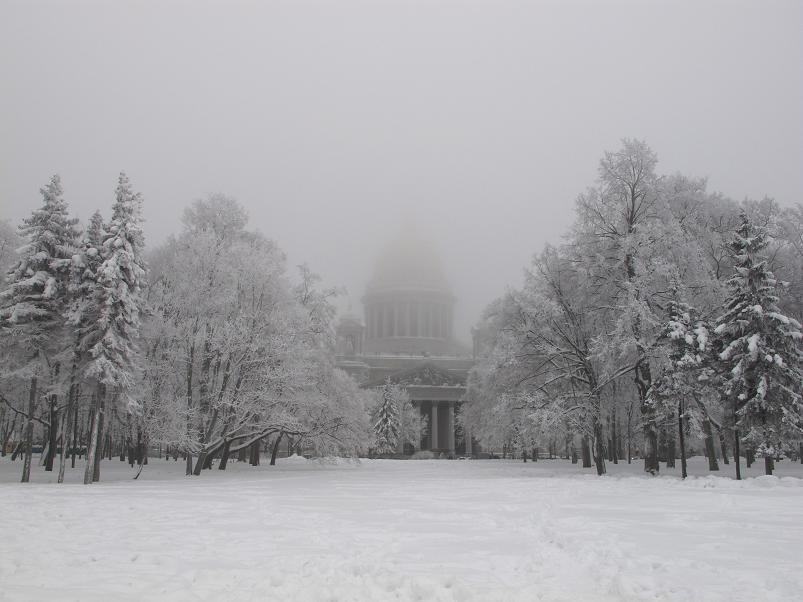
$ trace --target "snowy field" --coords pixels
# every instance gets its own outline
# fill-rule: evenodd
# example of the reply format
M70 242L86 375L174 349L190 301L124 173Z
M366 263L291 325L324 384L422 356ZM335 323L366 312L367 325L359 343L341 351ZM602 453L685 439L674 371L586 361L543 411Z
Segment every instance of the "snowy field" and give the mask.
M721 477L697 476L683 482L672 476L643 477L638 464L611 466L611 475L603 479L561 460L525 464L511 461L398 461L324 462L290 458L275 467L234 465L228 471L207 471L202 477L184 478L183 464L153 459L136 482L126 463L103 462L103 483L91 486L46 484L52 475L35 466L32 485L17 484L21 464L0 460L0 599L109 601L156 600L378 601L389 600L509 601L522 600L675 600L724 601L803 600L803 467L780 461L776 477L759 477L740 482ZM691 460L692 474L704 474L704 459ZM81 470L74 469L67 479L77 484ZM758 475L762 466L755 464L749 475ZM732 464L721 473L733 474Z

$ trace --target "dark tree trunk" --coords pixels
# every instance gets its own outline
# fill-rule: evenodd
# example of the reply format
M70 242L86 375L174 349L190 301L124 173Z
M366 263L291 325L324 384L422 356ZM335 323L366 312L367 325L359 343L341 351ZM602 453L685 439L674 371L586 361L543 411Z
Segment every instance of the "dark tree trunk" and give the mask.
M71 385L68 395L68 405L65 411L65 414L61 422L61 431L60 435L61 443L61 451L57 483L63 483L66 466L66 460L69 453L69 434L71 418L71 413L74 412L74 389L75 385Z
M95 391L92 396L90 411L88 417L90 423L89 425L87 447L86 464L84 476L84 484L91 484L93 480L94 463L97 450L98 438L99 405L99 398L101 385L98 384Z
M238 452L238 462L244 462L248 461L248 451L249 451L247 447L241 447Z
M571 454L572 464L577 464L578 462L578 456L576 447L572 446Z
M102 457L100 447L104 437L105 419L105 386L102 386L102 392L99 396L98 407L99 407L97 428L97 445L94 460L93 475L92 479L95 483L100 480L100 464Z
M527 461L527 454L526 450L522 452L523 463L526 463Z
M58 445L58 420L57 395L51 395L49 399L49 414L48 441L48 451L45 462L45 471L52 473Z
M648 421L644 426L644 470L652 474L658 473L660 469L658 458L658 434L656 426L653 421Z
M75 468L78 442L78 413L77 398L74 403L73 419L72 438L71 468ZM77 390L76 395L77 397Z
M24 439L25 443L25 452L21 482L25 483L30 481L30 474L32 458L34 421L34 415L37 392L37 377L31 377L29 394L28 413Z
M192 476L193 472L193 463L192 454L188 452L186 454L186 458L185 475L188 476Z
M682 401L680 402L678 408L678 438L680 449L682 479L687 478L687 464L685 444L685 423L684 425L685 412Z
M253 442L250 446L250 465L254 466L258 466L260 461L260 447L261 439Z
M802 442L799 446L799 459L801 464L803 464L803 444Z
M606 450L603 441L604 434L602 424L598 422L595 427L595 456L594 460L595 462L597 475L601 476L606 473L605 458Z
M703 429L706 454L708 458L709 468L710 471L718 471L719 467L717 459L714 439L710 420L704 416L702 425Z
M280 443L285 433L280 432L276 439L272 448L270 463L271 467L275 465Z
M18 456L25 451L25 442L20 440L16 445L12 453L11 460L12 462L15 461Z
M588 438L585 434L581 440L581 441L582 468L588 468L592 466L591 457L590 447Z
M138 465L142 465L144 461L144 450L142 434L141 429L137 427L137 433L136 456L136 461Z
M774 468L774 461L773 457L769 456L764 456L765 468L765 475L772 475Z
M538 459L539 451L537 446L534 446L532 450L532 461L537 463Z
M222 454L221 456L221 460L218 467L219 470L225 470L229 459L231 441L226 440L223 446Z
M738 429L734 429L734 460L736 471L736 479L741 481L741 472L740 449L740 434ZM723 450L723 457L726 457Z
M667 427L666 436L666 461L667 467L672 467L673 469L676 465L676 455L675 440Z
M747 468L751 467L755 460L755 450L752 448L748 448L747 450L746 448L745 456Z
M724 433L720 429L719 436L721 453L724 464L728 466L729 462L728 453L726 441ZM737 456L738 454L738 448L737 450Z

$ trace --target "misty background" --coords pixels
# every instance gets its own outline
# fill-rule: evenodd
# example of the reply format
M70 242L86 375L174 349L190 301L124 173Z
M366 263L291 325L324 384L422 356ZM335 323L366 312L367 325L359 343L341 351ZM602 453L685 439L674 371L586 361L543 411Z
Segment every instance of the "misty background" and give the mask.
M235 198L249 211L250 226L277 240L291 266L305 261L330 284L347 286L354 311L362 315L361 295L383 246L410 221L436 243L457 299L456 336L469 341L469 329L489 301L520 281L523 267L546 242L556 243L573 219L574 197L594 182L601 153L618 148L621 137L644 138L660 156L659 172L709 177L709 187L736 199L772 196L784 206L803 200L803 35L803 4L798 2L499 2L368 2L160 3L0 2L0 217L18 222L42 202L38 191L53 173L60 173L70 207L85 222L97 207L108 216L119 171L124 169L144 197L145 231L149 248L179 229L182 210L193 200L218 191Z

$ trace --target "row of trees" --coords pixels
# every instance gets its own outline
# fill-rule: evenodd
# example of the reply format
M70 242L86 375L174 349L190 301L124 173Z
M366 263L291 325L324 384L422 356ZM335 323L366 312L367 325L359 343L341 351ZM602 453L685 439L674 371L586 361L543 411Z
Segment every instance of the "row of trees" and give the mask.
M711 470L718 470L715 436L726 462L731 445L740 479L740 453L764 456L767 473L772 473L774 459L799 452L803 423L800 320L803 316L803 206L783 210L772 201L736 203L706 190L705 181L679 175L659 176L656 156L644 142L625 140L620 150L606 153L600 164L598 183L577 198L575 222L560 246L548 246L534 258L521 289L510 291L487 308L479 329L483 354L470 376L468 405L462 419L480 441L490 447L510 446L528 450L544 441L580 442L584 465L595 463L598 474L605 474L605 463L642 453L645 470L658 473L660 457L673 466L678 451L686 474L685 453L688 437L703 439Z
M389 395L360 389L355 381L334 366L332 318L335 289L321 289L319 278L303 265L295 279L287 276L284 255L273 241L247 228L247 215L236 202L218 194L195 202L184 213L183 230L146 255L142 231L141 196L133 192L126 176L121 173L109 222L97 211L83 230L69 214L58 175L42 191L43 205L24 221L17 236L3 227L0 260L9 271L8 282L0 294L0 327L3 358L0 374L0 432L3 455L9 447L23 456L22 482L29 481L34 441L42 440L44 470L52 470L60 449L58 481L62 483L68 456L86 452L85 484L100 479L100 459L118 453L132 462L147 463L147 450L157 444L185 457L187 474L199 474L217 459L218 468L225 469L231 455L257 463L260 449L270 445L274 457L281 442L320 454L351 454L388 445L388 434L374 428L377 414ZM403 391L393 390L394 408L405 408ZM421 434L406 428L412 442Z

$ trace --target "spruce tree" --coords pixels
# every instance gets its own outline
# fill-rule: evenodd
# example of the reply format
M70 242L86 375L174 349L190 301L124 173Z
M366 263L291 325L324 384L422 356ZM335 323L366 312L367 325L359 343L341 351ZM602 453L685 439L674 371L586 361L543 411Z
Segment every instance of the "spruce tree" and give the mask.
M101 439L106 392L127 402L128 410L137 405L129 394L134 381L134 370L138 357L137 343L144 304L143 291L145 284L145 264L142 256L144 245L141 223L141 195L133 193L127 175L120 173L111 220L104 234L100 250L100 259L94 278L89 277L87 285L87 308L97 307L97 320L90 322L82 333L79 349L89 355L84 375L96 384L92 410L93 420L84 484L98 480L99 469L95 461L98 443Z
M697 316L696 309L684 302L677 299L678 293L676 287L673 296L667 306L668 318L660 337L668 347L668 363L661 375L653 384L648 395L652 399L667 402L670 416L677 415L681 460L682 478L686 478L687 472L685 449L685 425L688 408L687 399L694 395L695 388L699 386L699 379L704 368L705 356L708 346L708 328Z
M377 449L381 453L391 453L396 449L400 433L400 428L399 409L396 404L392 385L388 381L383 386L381 390L381 402L374 427Z
M726 397L734 417L737 478L741 478L738 448L741 438L764 457L767 475L772 473L773 459L779 455L785 442L803 429L803 410L801 362L801 324L794 319L786 316L778 308L778 294L785 286L776 281L761 253L768 245L766 232L752 223L745 213L741 214L741 223L730 245L735 261L735 273L727 282L730 294L725 304L725 312L717 321L715 332L722 347L718 357L722 364Z
M38 396L38 382L41 375L56 376L58 371L57 355L65 344L64 315L70 262L78 236L77 220L69 216L59 176L54 174L47 186L39 190L43 197L43 205L24 220L19 229L21 235L27 242L20 252L21 258L8 274L8 287L0 293L0 328L9 345L19 350L23 365L21 371L30 381L26 431L26 449L21 482L29 482L32 451L34 414ZM57 419L55 396L50 397L51 458Z

